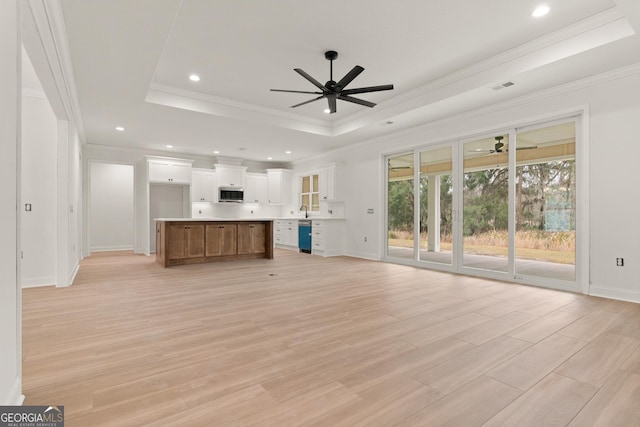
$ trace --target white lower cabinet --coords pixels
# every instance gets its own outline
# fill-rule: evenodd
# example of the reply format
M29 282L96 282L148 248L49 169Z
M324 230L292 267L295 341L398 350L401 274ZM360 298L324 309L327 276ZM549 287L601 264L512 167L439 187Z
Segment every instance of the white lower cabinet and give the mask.
M323 256L336 256L343 255L344 249L344 221L340 220L312 220L312 254Z
M312 236L311 240L312 254L322 256L339 256L344 254L344 220L312 220ZM298 250L298 220L280 219L274 221L274 245L280 248Z
M297 220L276 220L274 223L274 242L275 246L288 249L298 249L298 224Z

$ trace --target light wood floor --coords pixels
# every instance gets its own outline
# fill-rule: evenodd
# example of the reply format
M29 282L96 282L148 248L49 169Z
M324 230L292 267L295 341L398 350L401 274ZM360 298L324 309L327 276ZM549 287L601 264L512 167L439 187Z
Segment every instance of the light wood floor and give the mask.
M127 254L93 256L84 260L74 285L66 289L36 288L23 290L24 404L64 404L67 427L164 425L171 426L394 426L640 426L640 305L401 266L340 257L325 258L279 250L273 259L161 268L149 257Z

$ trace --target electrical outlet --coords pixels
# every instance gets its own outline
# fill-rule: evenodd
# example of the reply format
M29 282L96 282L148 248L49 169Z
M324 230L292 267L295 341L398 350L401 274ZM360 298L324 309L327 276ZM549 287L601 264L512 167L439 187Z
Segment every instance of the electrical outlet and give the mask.
M616 266L617 266L621 267L624 266L624 259L622 258L616 258Z
M367 243L368 239L365 235L364 240L365 243L366 241Z

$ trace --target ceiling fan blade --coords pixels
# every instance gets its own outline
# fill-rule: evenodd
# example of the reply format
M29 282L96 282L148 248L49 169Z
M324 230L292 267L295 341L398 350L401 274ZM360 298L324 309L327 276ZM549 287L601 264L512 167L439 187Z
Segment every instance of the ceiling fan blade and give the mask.
M363 100L346 95L340 94L342 95L338 95L338 99L354 103L372 108L376 106L376 104L368 101Z
M322 94L322 92L320 92L314 91L316 92L306 91L289 90L271 89L270 90L270 91L279 92L295 93L312 94Z
M346 74L337 84L336 87L336 91L339 91L345 87L352 81L363 71L364 71L364 68L358 65L356 65L353 69Z
M310 103L318 100L323 98L325 96L323 95L318 97L301 103L292 106L289 108L294 108Z
M337 109L336 94L329 94L327 97L328 102L329 106L330 114L336 113Z
M367 87L350 89L345 90L341 91L342 95L347 95L372 92L380 91L393 90L394 88L393 84L387 84L389 85L384 85Z
M522 147L518 147L516 148L517 152L519 150L525 150L536 149L539 147L535 146L524 146Z
M295 71L313 84L324 92L324 91L328 91L328 89L318 81L301 69L295 67L294 71Z

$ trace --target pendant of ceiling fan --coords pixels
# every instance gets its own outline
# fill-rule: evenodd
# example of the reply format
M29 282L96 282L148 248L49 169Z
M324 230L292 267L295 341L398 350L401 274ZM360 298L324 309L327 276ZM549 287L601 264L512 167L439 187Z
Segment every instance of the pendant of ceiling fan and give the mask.
M473 150L469 152L476 153L480 153L485 152L492 153L499 153L508 152L508 146L507 149L502 141L505 137L500 135L493 138L496 142L493 149L485 150L479 150L481 149ZM519 147L516 147L516 151L522 150L537 149L537 146L523 146Z
M372 108L377 104L351 96L355 94L367 93L380 91L393 90L393 84L366 87L349 89L344 88L355 79L365 69L358 64L340 80L337 82L333 80L333 61L339 56L336 51L330 50L325 52L325 59L330 60L330 79L324 85L315 79L303 70L299 68L293 69L295 71L322 91L303 91L293 90L271 89L269 90L276 92L299 93L320 95L310 100L290 106L294 108L325 98L327 99L329 107L329 112L332 114L337 111L337 100L345 101Z

